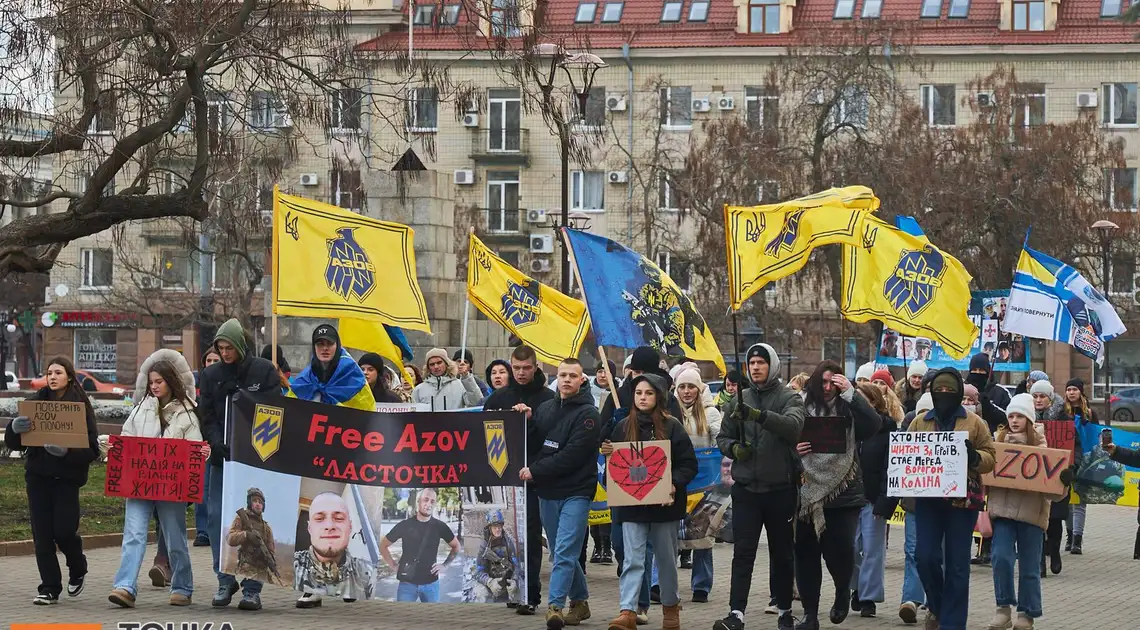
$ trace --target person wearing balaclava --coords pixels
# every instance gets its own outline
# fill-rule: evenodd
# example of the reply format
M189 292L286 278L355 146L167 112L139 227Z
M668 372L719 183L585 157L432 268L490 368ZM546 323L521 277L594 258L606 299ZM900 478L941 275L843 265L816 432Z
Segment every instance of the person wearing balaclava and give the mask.
M309 365L299 375L292 379L289 396L304 400L347 407L369 411L375 411L375 399L360 366L342 346L337 330L330 324L321 324L315 328L312 337L313 356Z
M912 360L907 367L906 378L899 381L896 385L896 394L906 412L914 411L918 398L923 394L922 380L928 369L926 363L921 360Z
M930 384L933 411L914 418L907 430L911 432L967 431L965 460L967 465L967 495L963 498L915 498L917 541L915 557L922 583L926 591L928 614L926 626L947 630L965 630L969 606L970 564L974 528L983 503L981 476L994 469L995 453L991 432L981 418L963 408L964 382L958 371L949 367L938 371Z
M915 556L917 545L917 520L915 516L915 498L900 498L899 504L905 512L904 527L904 574L902 586L901 599L898 615L904 623L911 624L917 623L919 609L923 606L926 599L924 588L918 572ZM913 418L924 416L933 409L933 402L930 393L924 393L918 400L915 411L907 414L902 430L906 431Z
M976 413L983 418L993 433L1006 422L1006 409L1010 401L1009 393L993 379L989 355L985 353L979 353L970 358L969 372L965 378L965 383L974 387L978 392Z
M749 347L746 353L747 383L725 406L717 444L722 454L731 459L734 541L729 600L729 615L714 623L713 630L742 630L761 531L767 529L771 589L777 600L779 630L792 630L795 621L791 613L794 576L794 524L803 469L795 449L803 429L805 412L803 400L798 393L784 386L779 376L780 361L774 348L763 342Z

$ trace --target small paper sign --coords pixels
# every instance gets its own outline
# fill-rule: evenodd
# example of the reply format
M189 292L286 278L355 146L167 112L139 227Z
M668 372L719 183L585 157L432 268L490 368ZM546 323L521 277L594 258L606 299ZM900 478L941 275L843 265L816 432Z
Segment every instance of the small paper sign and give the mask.
M385 403L379 402L375 404L375 411L379 412L390 413L431 412L430 405L422 403Z
M1053 494L1063 493L1065 486L1060 480L1060 473L1072 464L1072 450L1068 450L995 442L995 466L993 472L983 475L983 483L988 486L1000 487Z
M32 401L26 400L20 402L18 406L19 414L28 417L32 424L31 430L21 435L22 446L36 446L53 445L70 448L90 448L86 418L86 407L84 403L65 401Z
M201 503L203 499L203 488L206 459L202 450L206 442L159 438L149 438L111 435L107 462L105 495L147 500Z
M888 497L961 498L967 496L967 452L965 447L968 431L928 432L914 432L900 431L890 433L888 469Z
M608 506L613 507L647 505L663 505L668 503L672 489L671 462L671 445L667 439L639 442L615 442L607 463L607 484Z
M842 416L807 416L805 420L800 442L810 442L812 453L833 454L841 454L846 452L847 442L847 435L850 422L848 417Z

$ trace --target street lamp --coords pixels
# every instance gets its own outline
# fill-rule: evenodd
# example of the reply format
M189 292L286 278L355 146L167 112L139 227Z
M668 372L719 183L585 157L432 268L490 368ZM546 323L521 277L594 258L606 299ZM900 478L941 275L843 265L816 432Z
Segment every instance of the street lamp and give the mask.
M1110 260L1111 246L1115 231L1119 229L1119 225L1107 220L1098 220L1090 227L1098 232L1101 246L1103 287L1106 298L1111 293L1110 268ZM1105 391L1104 395L1105 407L1105 426L1111 425L1111 391L1110 387L1111 379L1111 368L1109 356L1109 346L1107 341L1104 341L1104 361L1105 365L1104 376Z

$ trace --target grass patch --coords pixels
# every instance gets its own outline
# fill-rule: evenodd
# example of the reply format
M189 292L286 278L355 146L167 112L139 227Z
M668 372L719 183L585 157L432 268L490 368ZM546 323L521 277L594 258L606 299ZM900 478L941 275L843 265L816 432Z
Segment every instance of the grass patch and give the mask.
M15 459L0 460L0 542L32 539L31 528L24 478L24 461ZM88 482L80 491L81 514L79 530L80 535L91 534L117 533L123 530L124 510L124 498L103 496L106 468L102 463L91 464Z

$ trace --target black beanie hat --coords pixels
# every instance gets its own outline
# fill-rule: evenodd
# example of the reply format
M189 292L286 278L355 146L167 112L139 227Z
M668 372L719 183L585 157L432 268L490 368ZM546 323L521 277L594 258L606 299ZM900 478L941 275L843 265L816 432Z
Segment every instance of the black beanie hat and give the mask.
M286 373L292 373L290 367L286 359L281 346L277 346L277 365L280 371ZM273 348L271 345L267 345L262 349L261 358L272 361L272 352Z
M744 384L744 379L742 375L737 369L732 369L727 372L725 379L725 383L730 381L739 385Z
M1084 381L1078 378L1074 378L1069 380L1066 384L1066 388L1071 387L1075 387L1079 389L1083 397L1085 394L1084 388L1085 386Z
M470 365L473 365L473 354L469 349L465 349L461 352L460 350L456 350L453 355L452 358L453 361L458 361L462 358L464 361Z
M750 360L751 358L756 357L762 358L765 362L771 364L771 358L766 348L760 344L755 344L749 348L746 357L746 362Z
M635 371L656 373L660 371L660 357L656 350L647 346L643 346L635 349L632 355L629 368Z
M984 353L980 353L973 356L970 360L969 367L969 371L980 370L989 371L990 367L990 358L988 354Z
M362 355L357 361L358 365L369 365L379 372L383 373L384 369L384 362L382 357L375 353L370 352Z

